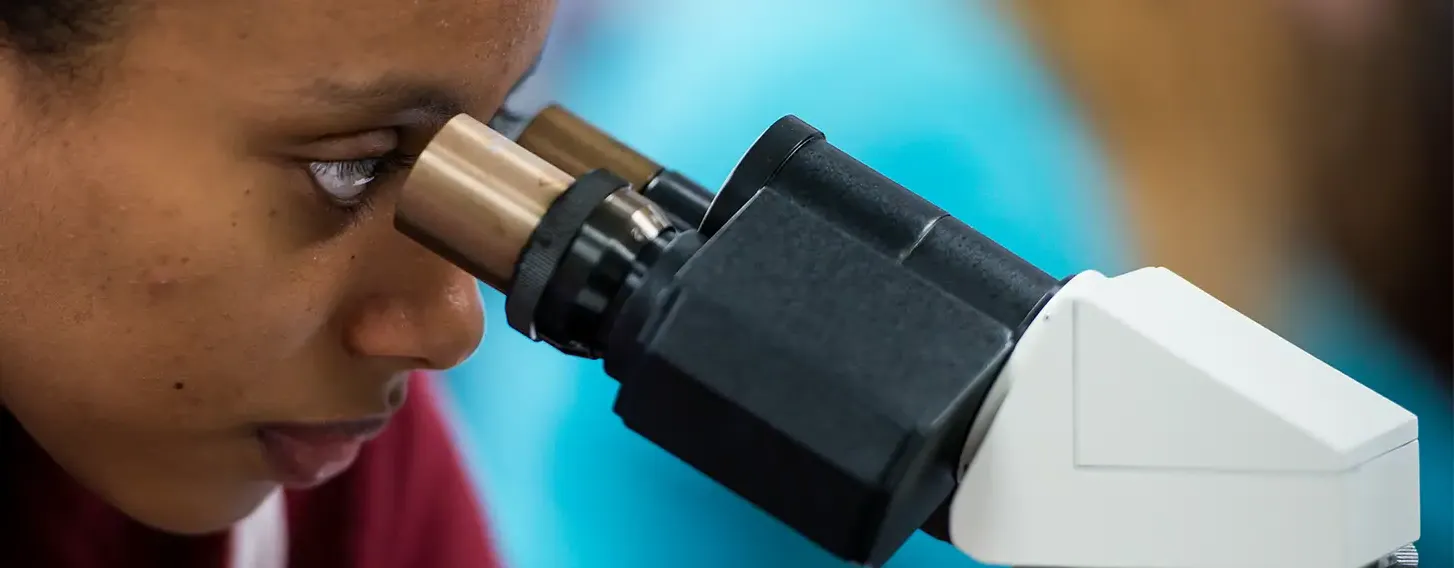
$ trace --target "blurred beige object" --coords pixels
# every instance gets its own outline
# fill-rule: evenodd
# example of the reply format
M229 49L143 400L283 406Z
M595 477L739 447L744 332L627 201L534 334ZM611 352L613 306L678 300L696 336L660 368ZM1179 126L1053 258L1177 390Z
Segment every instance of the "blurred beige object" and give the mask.
M1450 120L1450 4L1448 0L1007 0L1002 7L1017 19L1095 131L1123 188L1141 263L1169 266L1235 307L1278 328L1284 323L1277 303L1306 244L1313 243L1339 260L1362 291L1409 336L1447 365L1450 351L1451 247Z
M1296 66L1284 19L1275 11L1273 2L1128 0L1085 2L1029 0L1010 2L1099 135L1127 194L1131 229L1143 263L1168 266L1230 304L1260 318L1273 315L1268 292L1279 284L1277 266L1287 260L1296 200L1288 188L1294 187L1292 126L1300 98L1289 78Z

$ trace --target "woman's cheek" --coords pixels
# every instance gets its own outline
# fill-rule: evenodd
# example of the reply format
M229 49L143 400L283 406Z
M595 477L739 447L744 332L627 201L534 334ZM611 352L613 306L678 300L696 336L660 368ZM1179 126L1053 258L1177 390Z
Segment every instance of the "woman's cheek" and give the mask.
M340 287L337 263L320 259L315 252L270 250L262 233L240 226L201 231L192 239L170 239L132 250L134 262L128 269L100 272L96 277L126 280L109 284L105 293L112 321L124 329L112 330L127 333L145 332L147 340L160 348L243 357L262 362L301 348L318 334L326 331L332 297Z

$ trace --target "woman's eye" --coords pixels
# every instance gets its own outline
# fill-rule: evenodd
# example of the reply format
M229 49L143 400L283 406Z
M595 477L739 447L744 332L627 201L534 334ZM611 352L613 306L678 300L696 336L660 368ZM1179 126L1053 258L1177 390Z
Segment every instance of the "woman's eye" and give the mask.
M366 203L371 187L391 174L411 167L417 157L396 151L381 156L352 160L328 161L317 161L308 163L308 169L316 185L326 194L329 199L342 206L351 208Z
M308 164L308 169L316 184L330 199L343 205L349 205L359 203L371 184L380 176L386 159L381 157L356 160L342 161L312 162Z

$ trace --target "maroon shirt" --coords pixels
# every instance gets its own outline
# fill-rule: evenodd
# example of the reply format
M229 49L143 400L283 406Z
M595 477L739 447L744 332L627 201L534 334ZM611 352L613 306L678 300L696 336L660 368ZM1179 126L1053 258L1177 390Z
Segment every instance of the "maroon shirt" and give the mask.
M284 495L287 555L289 568L493 568L498 566L477 498L440 413L432 385L421 375L412 379L411 396L385 432L365 446L354 466L336 479L309 491L289 491ZM189 567L228 568L235 540L228 533L198 537L175 536L155 531L132 521L77 484L28 437L10 415L0 410L0 566L11 568Z

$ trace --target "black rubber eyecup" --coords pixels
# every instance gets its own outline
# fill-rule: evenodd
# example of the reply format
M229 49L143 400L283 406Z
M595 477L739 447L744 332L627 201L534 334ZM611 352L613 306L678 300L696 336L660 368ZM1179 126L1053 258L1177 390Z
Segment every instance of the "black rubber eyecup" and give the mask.
M628 183L610 172L599 169L587 173L580 177L552 203L531 235L516 264L514 276L509 286L505 308L507 323L515 330L534 340L540 341L535 332L534 320L537 307L555 271L566 255L578 232L598 205L616 191L629 187Z

